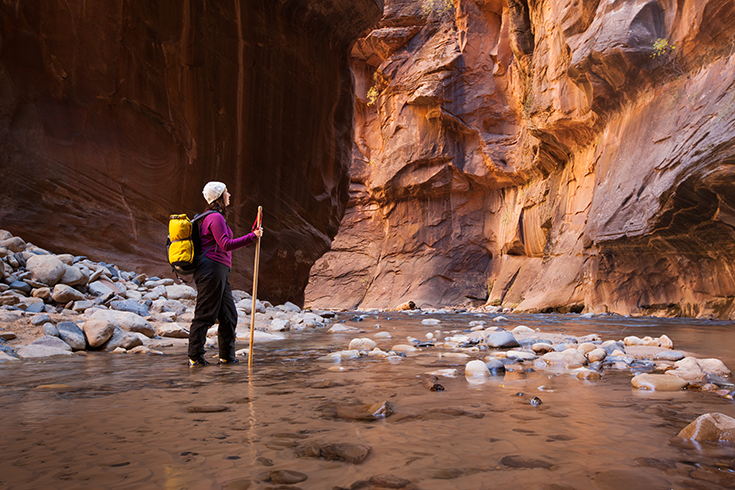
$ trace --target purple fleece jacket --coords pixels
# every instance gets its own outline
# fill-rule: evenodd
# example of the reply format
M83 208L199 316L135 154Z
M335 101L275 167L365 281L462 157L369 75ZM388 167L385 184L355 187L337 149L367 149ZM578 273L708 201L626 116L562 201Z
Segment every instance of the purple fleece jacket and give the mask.
M231 268L232 264L231 255L232 251L246 246L256 241L257 237L253 232L241 237L233 238L233 233L227 224L223 216L217 212L212 212L203 218L201 222L201 231L200 235L201 245L201 250L205 251L205 257L223 264Z

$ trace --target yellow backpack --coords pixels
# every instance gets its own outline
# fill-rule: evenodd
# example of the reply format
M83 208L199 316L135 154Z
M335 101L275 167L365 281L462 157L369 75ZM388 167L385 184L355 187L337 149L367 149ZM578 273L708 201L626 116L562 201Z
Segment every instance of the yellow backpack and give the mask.
M168 262L172 266L172 270L176 276L193 274L196 269L198 259L201 254L200 231L199 221L214 211L208 211L196 216L191 221L186 214L171 215L169 219L169 232L166 246L167 250Z

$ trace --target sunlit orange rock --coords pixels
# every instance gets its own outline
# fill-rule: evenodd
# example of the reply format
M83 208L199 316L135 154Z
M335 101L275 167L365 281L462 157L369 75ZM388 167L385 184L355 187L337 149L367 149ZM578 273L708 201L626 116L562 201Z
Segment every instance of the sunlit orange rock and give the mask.
M691 439L701 442L716 442L720 441L735 442L735 419L721 413L714 412L702 415L679 432L678 436L684 438Z

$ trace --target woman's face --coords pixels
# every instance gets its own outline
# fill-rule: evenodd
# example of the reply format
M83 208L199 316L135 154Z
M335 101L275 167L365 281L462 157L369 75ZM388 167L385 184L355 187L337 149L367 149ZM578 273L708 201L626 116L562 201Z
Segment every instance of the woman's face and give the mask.
M229 206L230 204L230 200L231 196L227 189L226 188L223 194L225 207Z

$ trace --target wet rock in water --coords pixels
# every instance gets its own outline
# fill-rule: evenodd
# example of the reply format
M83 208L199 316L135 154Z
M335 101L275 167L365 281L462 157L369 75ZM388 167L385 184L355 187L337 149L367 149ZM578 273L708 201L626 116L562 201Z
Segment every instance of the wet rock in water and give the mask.
M527 352L521 351L508 351L506 355L508 359L514 359L524 361L530 361L535 359L538 357L535 355Z
M608 355L612 355L616 351L620 351L624 353L625 349L623 342L619 341L607 341L602 343L601 347L605 350Z
M383 474L379 475L375 475L368 480L370 484L381 488L398 489L403 488L411 484L410 480L405 479L389 474Z
M135 334L124 330L115 325L113 333L109 340L100 347L100 350L107 352L111 352L118 348L127 349L131 349L138 346L143 345L142 340Z
M400 311L412 310L416 309L416 304L412 301L408 301L397 306L395 310Z
M156 328L156 332L160 337L177 338L189 338L189 329L184 325L177 323L167 323L169 324L159 325Z
M595 362L604 360L606 358L607 354L605 350L601 348L595 348L587 353L586 355L589 362Z
M110 302L110 308L114 310L121 311L129 312L144 317L150 314L147 307L135 300L130 299L126 300L122 300L114 301Z
M72 301L79 301L87 299L84 294L70 286L63 284L55 284L52 294L52 298L55 302L60 304L64 304L68 303Z
M663 348L669 349L673 349L674 347L673 341L666 335L662 335L658 340L659 346Z
M538 342L531 345L531 348L535 353L544 355L543 354L554 351L554 348L552 344L548 343L547 343Z
M104 319L98 319L92 319L88 320L83 324L82 328L89 344L93 348L97 348L101 346L111 338L115 330L115 326L110 322Z
M730 389L735 388L735 384L721 377L714 374L706 374L704 381L715 385L720 388L725 388Z
M191 413L215 413L226 412L230 410L226 405L209 405L207 406L190 406L186 408L186 412Z
M636 388L644 390L665 391L679 391L686 387L689 383L685 380L678 377L667 374L641 374L631 379L631 384Z
M401 353L402 352L407 353L419 351L416 347L406 344L396 344L390 349L393 351L397 353Z
M392 338L391 334L388 332L382 331L384 332L379 332L373 335L373 338L380 339L388 339Z
M9 354L3 351L0 351L0 363L6 362L19 361L20 359Z
M721 360L714 358L709 358L705 359L696 359L702 371L707 374L713 374L719 376L730 376L731 372L725 365Z
M437 376L432 374L425 379L423 383L424 387L425 387L431 391L443 391L445 390L444 386L440 384Z
M493 348L507 348L518 347L519 344L511 332L505 331L501 331L499 332L494 332L488 336L485 340L485 344Z
M64 275L66 271L66 265L57 257L53 255L34 255L26 260L26 267L32 274L35 280L48 286L54 286Z
M42 332L46 335L57 337L60 337L59 332L55 325L49 322L46 322L42 327Z
M83 330L74 322L60 322L56 327L59 333L59 337L70 346L74 351L86 349L87 343Z
M273 461L267 458L263 457L259 457L254 461L259 464L263 466L269 467L274 466L274 465Z
M706 373L702 368L700 362L705 360L699 360L693 357L686 357L683 359L675 362L675 369L669 371L666 373L690 381L700 381L704 379ZM718 366L720 365L724 367L720 360ZM713 372L714 375L719 373ZM728 369L726 373L730 373ZM715 366L710 366L711 368Z
M735 419L721 413L715 412L701 415L694 421L688 425L678 433L679 437L690 439L700 442L718 442L722 441L731 442L735 442Z
M549 469L553 467L552 463L545 461L536 459L526 458L519 456L511 455L513 456L507 456L501 459L501 464L502 464L510 468L518 468L529 469L540 468Z
M268 473L267 477L264 481L276 484L291 485L307 480L308 476L302 473L290 470L273 470Z
M576 366L584 366L587 362L587 358L580 352L576 349L572 347L561 352L551 352L543 355L541 358L546 364L553 365L559 365L567 367Z
M488 370L491 375L503 375L506 371L505 364L501 360L497 359L489 359L485 364Z
M543 403L541 399L538 397L533 397L529 399L529 401L530 405L535 407L539 406Z
M376 342L371 339L367 338L355 338L350 341L348 348L350 350L369 351L373 349L377 346Z
M490 371L488 367L485 363L479 360L474 360L467 363L465 367L465 378L486 378L490 375Z
M129 332L138 332L142 333L148 337L153 337L155 334L155 329L150 323L140 316L133 313L111 310L96 310L88 319L99 319L106 320L123 329Z
M441 320L433 318L426 318L428 319L423 319L421 323L423 325L439 325L441 322Z
M388 402L367 405L349 405L336 407L336 415L340 418L347 420L368 421L372 421L385 418L393 414L393 406Z
M344 461L353 464L360 464L367 458L372 449L370 446L345 443L329 444L310 443L295 450L296 457L303 458L319 458L331 461Z
M345 325L346 324L337 323L331 327L328 331L330 333L363 333L363 330L358 328Z
M576 373L576 377L581 380L592 381L596 381L601 379L601 375L598 371L591 369L582 368L575 371Z
M668 361L677 361L681 360L685 358L685 354L683 352L671 350L661 352L657 353L654 357L655 360Z

